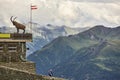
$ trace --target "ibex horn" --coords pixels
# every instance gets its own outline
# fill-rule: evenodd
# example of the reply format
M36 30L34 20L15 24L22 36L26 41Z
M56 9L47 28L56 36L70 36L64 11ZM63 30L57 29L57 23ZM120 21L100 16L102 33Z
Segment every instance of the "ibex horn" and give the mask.
M14 21L17 17L16 17L12 20Z
M11 16L10 20L12 21L13 16Z

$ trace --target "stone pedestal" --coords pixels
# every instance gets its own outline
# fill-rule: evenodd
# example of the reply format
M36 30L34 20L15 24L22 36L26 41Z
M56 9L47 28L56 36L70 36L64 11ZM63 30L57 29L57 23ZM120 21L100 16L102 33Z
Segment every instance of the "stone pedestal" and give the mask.
M0 66L1 66L5 67L19 70L32 73L35 73L35 64L31 62L26 61L26 56L25 58L26 54L26 42L31 42L32 40L32 34L30 33L20 34L22 33L9 33L5 34L7 33L3 33L1 34L0 32Z
M25 61L26 49L26 42L31 42L32 40L32 34L28 33L24 34L12 33L8 33L6 34L0 34L0 62L21 62Z

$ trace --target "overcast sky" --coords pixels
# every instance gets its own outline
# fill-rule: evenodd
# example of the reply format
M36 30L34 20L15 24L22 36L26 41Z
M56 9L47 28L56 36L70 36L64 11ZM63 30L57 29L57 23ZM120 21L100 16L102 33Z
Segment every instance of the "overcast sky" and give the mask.
M30 5L31 3L35 5L37 5L38 8L39 9L31 11L33 12L33 22L35 22L42 25L50 24L57 25L64 25L72 27L84 27L93 26L98 24L98 25L102 24L101 25L109 26L113 27L118 26L120 25L120 0L0 0L0 26L9 26L11 27L12 25L9 18L12 16L16 16L19 18L15 19L19 22L26 24L29 22L30 10Z

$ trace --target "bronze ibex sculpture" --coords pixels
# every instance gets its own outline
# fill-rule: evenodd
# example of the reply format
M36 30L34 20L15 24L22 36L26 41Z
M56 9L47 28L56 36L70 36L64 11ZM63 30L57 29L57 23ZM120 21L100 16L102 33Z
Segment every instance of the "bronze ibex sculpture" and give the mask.
M17 33L19 33L19 29L22 29L23 31L24 34L25 32L25 30L26 26L22 24L15 21L15 19L18 17L16 17L13 19L12 20L13 16L12 15L10 19L13 24L16 28L17 29Z

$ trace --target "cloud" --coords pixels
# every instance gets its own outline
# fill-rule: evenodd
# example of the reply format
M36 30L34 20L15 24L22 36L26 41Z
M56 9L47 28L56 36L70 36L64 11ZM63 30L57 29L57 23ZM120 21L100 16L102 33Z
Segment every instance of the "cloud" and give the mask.
M0 13L1 11L0 16L2 16L0 19L1 21L2 19L2 26L3 24L8 26L12 26L9 18L12 16L17 16L18 18L19 21L20 19L24 21L27 19L22 17L27 17L28 19L28 13L29 9L28 11L29 8L25 6L27 5L25 1L24 3L22 2L17 0L13 0L9 1L10 0L3 0L5 1L0 1L1 5L0 6Z
M91 2L104 3L111 3L116 2L120 2L120 0L72 0L70 1L82 2Z
M60 3L60 8L57 8L60 10L59 13L60 14L62 15L58 15L61 17L65 24L75 26L77 27L82 26L80 27L89 26L93 26L98 24L102 24L108 26L112 26L119 25L120 15L119 16L120 12L120 6L118 4L114 3L101 3L91 2L93 3L89 2L75 2L67 1L65 2L61 4ZM75 23L73 24L70 23Z
M0 8L0 26L4 25L9 27L13 26L10 21L9 18L12 16L18 16L17 21L19 21L22 23L26 23L26 25L29 21L30 15L30 5L31 3L37 5L38 8L39 9L31 11L33 12L33 22L39 23L44 25L49 23L57 25L66 25L72 27L80 27L93 26L99 24L101 24L109 26L118 26L120 21L120 5L119 1L115 0L99 0L101 1L95 0L30 0L1 0L0 3L1 3Z

